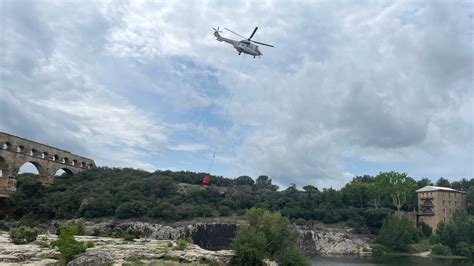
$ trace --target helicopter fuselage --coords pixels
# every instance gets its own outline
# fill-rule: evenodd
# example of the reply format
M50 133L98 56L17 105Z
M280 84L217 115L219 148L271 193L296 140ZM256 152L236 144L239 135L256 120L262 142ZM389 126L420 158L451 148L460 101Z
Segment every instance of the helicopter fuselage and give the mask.
M262 54L258 48L258 45L256 45L247 40L244 40L238 41L227 38L221 37L219 33L215 31L214 35L218 41L223 42L229 43L230 44L237 50L239 54L244 53L251 55L255 57L257 56L261 56Z

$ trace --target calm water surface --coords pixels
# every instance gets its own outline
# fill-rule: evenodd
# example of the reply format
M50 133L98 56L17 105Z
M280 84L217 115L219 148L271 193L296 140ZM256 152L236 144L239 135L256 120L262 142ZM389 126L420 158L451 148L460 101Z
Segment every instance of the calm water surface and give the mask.
M395 265L418 266L431 265L440 266L457 265L461 266L467 265L472 266L474 265L472 261L460 259L450 259L430 258L426 258L407 256L388 256L376 258L368 257L350 257L346 256L342 257L335 257L317 256L312 258L313 265L320 266L362 266L385 265Z

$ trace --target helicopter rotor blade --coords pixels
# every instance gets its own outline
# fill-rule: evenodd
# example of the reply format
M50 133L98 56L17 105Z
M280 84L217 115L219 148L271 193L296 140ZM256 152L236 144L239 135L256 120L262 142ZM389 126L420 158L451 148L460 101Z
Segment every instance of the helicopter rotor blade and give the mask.
M216 30L216 28L212 28L214 31L219 32L223 32L219 30L219 25Z
M255 27L254 31L252 33L248 39L249 40L251 40L254 35L256 32L258 28L259 27Z
M245 39L247 38L245 37L244 37L241 35L227 28L223 28L234 34Z
M252 42L263 45L271 47L275 47L273 45L262 43L263 42L252 41Z

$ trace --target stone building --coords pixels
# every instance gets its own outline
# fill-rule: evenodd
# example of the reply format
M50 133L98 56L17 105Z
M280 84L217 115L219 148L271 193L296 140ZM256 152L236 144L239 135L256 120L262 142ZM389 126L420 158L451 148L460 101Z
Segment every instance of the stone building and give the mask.
M451 220L456 212L460 212L467 213L467 207L466 192L444 187L430 186L426 186L416 191L418 195L418 221L423 222L431 227L435 230L439 222L447 222Z

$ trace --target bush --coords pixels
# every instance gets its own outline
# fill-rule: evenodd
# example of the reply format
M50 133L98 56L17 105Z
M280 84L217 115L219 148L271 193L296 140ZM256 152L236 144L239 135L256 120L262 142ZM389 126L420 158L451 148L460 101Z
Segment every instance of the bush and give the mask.
M229 207L225 206L220 206L218 209L219 215L222 216L229 216L231 213L231 211Z
M136 201L132 202L128 202L124 203L117 208L115 213L116 217L121 219L132 218L137 218L147 214L148 210L144 204L144 203L139 201Z
M75 240L74 235L74 229L69 227L65 227L61 229L61 230L57 240L53 241L50 245L57 247L61 254L61 258L66 262L70 261L75 255L82 253L85 251L89 244L88 244Z
M297 245L298 231L295 226L290 225L288 218L284 217L278 212L273 212L263 209L257 209L253 208L247 211L246 218L248 224L240 226L233 241L233 247L235 251L234 259L237 265L259 265L262 260L266 258L272 260L276 260L279 265L306 265L309 260L299 249Z
M187 248L187 244L188 244L186 240L184 239L177 239L176 242L177 246L176 249L181 250L185 250Z
M258 231L254 228L247 225L241 225L239 228L233 241L233 249L235 250L235 254L234 258L237 265L259 265L261 261L268 256L265 247L267 245L267 241L263 232L262 231Z
M439 244L441 243L441 241L438 235L434 234L432 234L429 239L429 243L432 245Z
M441 244L437 244L432 247L432 253L436 255L442 255L447 256L452 255L451 249L447 246Z
M456 255L470 257L474 255L474 246L467 244L469 243L463 242L461 242L457 244L455 249L454 251Z
M132 230L128 229L130 230L124 231L125 232L120 231L122 236L125 241L134 241L134 239L137 239L141 237L142 233L139 231Z
M311 260L307 257L305 255L296 245L292 245L282 250L284 251L282 251L281 255L280 253L277 259L278 263L278 265L285 266L298 266L311 265Z
M381 229L380 228L379 235L377 241L381 244L395 251L399 251L403 252L408 250L408 245L417 242L418 238L418 231L413 222L404 217L400 217L396 214L394 214L389 216L385 219Z
M408 252L412 254L420 253L426 251L427 251L431 248L430 247L428 244L424 243L414 243L416 244L412 244L408 245Z
M420 223L419 225L419 229L420 233L423 238L429 238L432 234L432 228L426 224L424 223Z
M384 246L380 244L375 243L370 246L372 250L372 255L375 256L382 256L388 253L388 249Z
M23 226L17 227L19 228L10 229L10 238L13 243L18 245L19 244L26 244L35 241L39 232L38 228L34 228L22 225Z
M74 222L69 224L65 224L61 225L59 231L64 230L62 229L70 231L73 235L82 235L80 236L86 235L85 223L83 219L81 219L77 222Z

